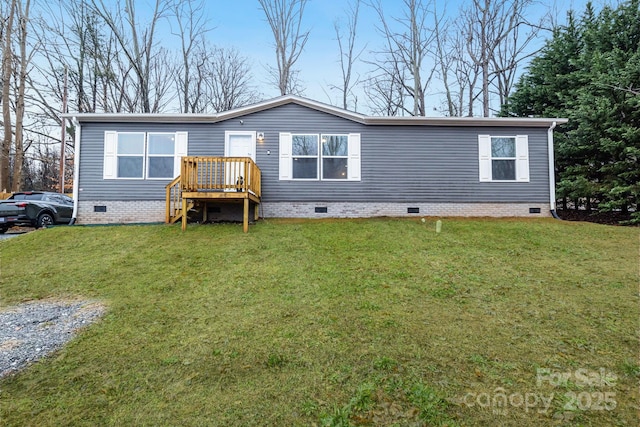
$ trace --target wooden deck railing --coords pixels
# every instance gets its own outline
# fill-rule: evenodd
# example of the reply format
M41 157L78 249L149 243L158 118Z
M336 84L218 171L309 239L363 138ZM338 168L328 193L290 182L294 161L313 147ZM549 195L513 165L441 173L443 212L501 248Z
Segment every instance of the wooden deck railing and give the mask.
M182 157L181 168L181 182L180 187L182 191L190 192L205 191L226 191L249 192L260 198L261 190L261 171L250 157L191 157Z
M224 193L234 199L236 193L238 198L251 198L259 201L261 194L261 171L252 159L248 157L210 157L189 156L181 158L181 174L166 186L166 210L165 221L172 224L184 215L183 193L191 193L190 197L201 199L216 196L210 193ZM187 210L194 206L193 199L185 205Z
M165 223L173 223L179 219L181 215L182 201L182 194L180 190L180 185L181 177L179 176L166 186L166 206Z

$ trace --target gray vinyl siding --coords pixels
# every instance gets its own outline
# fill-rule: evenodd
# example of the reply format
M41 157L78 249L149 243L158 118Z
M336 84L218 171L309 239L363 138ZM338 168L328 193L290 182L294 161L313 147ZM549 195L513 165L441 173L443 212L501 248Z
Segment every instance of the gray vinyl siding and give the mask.
M196 124L184 125L180 124L112 123L83 123L81 128L80 171L78 187L80 200L165 200L165 186L172 180L120 179L103 180L104 156L104 131L133 132L169 132L188 131L189 155L205 155L222 156L224 152L224 130L221 138L218 138L219 144L213 144L211 125L203 124ZM207 146L208 151L204 152L193 151Z
M222 156L224 152L224 131L229 130L264 131L265 141L257 144L256 161L262 172L263 200L273 202L297 201L362 202L548 202L549 194L547 144L547 129L515 127L391 126L365 125L295 104L288 104L218 123L184 124L130 123L83 123L81 137L80 200L164 200L165 186L170 180L157 181L143 180L103 180L104 130L120 131L165 132L188 131L188 155ZM279 181L279 136L280 132L303 133L361 133L361 181ZM528 135L530 178L528 183L504 182L479 182L478 161L478 134L501 136Z

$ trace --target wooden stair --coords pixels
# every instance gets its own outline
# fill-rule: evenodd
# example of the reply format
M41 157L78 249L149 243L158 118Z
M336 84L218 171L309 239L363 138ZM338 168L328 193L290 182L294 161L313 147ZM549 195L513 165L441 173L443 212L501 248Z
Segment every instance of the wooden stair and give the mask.
M173 215L170 215L169 219L166 223L173 224L177 222L177 221L181 220L183 213L181 208L179 208L175 210ZM195 203L192 201L188 201L187 204L187 215L189 211L195 207Z
M183 213L182 208L182 192L180 187L181 183L181 177L179 176L166 186L166 207L165 222L169 224L173 224L182 218ZM195 206L194 201L188 201L187 206L187 212Z
M258 207L261 201L261 172L252 159L243 157L209 157L187 156L181 159L181 174L166 186L166 208L165 223L172 224L182 220L182 230L186 229L188 212L195 208L203 208L205 220L207 213L207 202L215 201L221 203L243 200L243 231L247 234L251 205L254 209L254 219L258 220Z

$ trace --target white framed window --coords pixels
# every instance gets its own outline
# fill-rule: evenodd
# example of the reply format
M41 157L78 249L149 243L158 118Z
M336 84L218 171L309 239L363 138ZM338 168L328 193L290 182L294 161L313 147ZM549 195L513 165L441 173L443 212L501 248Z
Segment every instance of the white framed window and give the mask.
M160 133L156 132L126 132L106 131L104 143L104 160L103 179L172 179L180 174L180 158L187 155L188 136L187 132Z
M147 133L147 173L146 177L149 179L172 179L174 176L175 141L176 137L175 133Z
M322 156L322 180L346 180L348 169L348 135L339 135L321 134Z
M529 170L528 139L528 135L503 136L479 135L479 180L491 182L529 182Z
M317 180L319 175L318 172L319 159L318 134L292 134L292 179L308 179Z
M141 179L144 175L145 133L130 133L124 132L117 135L117 178L136 178Z
M342 134L302 134L280 133L280 168L279 172L280 180L343 180L360 181L360 133Z

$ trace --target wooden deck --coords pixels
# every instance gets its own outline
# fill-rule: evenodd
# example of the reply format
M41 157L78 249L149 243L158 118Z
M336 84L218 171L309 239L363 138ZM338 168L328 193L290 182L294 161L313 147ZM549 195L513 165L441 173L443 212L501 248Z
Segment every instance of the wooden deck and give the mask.
M252 203L254 208L254 220L258 220L258 209L261 198L261 171L252 159L248 157L209 157L190 156L181 158L181 174L166 186L166 211L165 222L174 223L180 219L182 223L182 230L186 229L188 211L198 206L204 209L203 214L204 220L207 220L206 202L232 202L243 201L243 232L248 233L249 216Z

